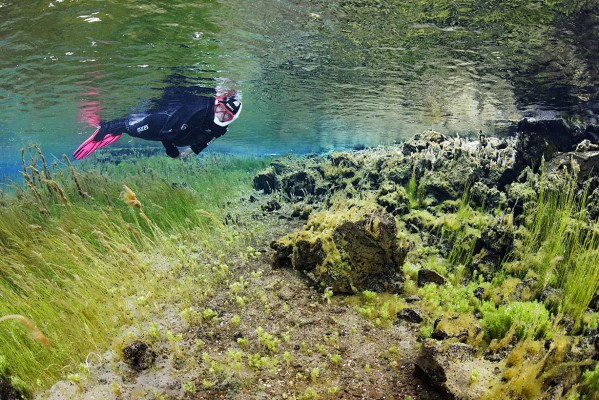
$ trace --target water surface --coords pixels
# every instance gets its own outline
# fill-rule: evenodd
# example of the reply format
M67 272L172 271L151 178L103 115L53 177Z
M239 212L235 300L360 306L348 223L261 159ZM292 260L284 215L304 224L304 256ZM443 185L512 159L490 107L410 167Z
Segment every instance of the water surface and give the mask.
M184 76L189 84L214 85L228 78L244 93L244 111L225 136L212 144L211 150L258 154L319 151L394 143L428 128L465 136L482 130L489 135L504 135L523 114L563 113L594 121L598 95L599 14L596 1L524 0L483 1L471 0L425 0L409 1L349 0L341 1L244 0L236 2L185 0L160 1L32 0L27 2L0 0L0 175L9 175L19 168L21 147L29 143L39 143L46 154L70 154L92 131L84 115L96 114L107 120L147 107L175 73ZM112 146L135 146L148 143L124 137Z

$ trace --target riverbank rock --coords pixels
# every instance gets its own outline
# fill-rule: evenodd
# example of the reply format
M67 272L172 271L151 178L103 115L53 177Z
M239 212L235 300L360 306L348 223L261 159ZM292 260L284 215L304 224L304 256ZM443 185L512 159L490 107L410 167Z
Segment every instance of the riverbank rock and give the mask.
M25 398L14 388L10 385L11 384L0 375L0 399L5 400L21 400Z
M418 356L415 362L416 372L424 376L427 381L445 395L445 399L474 400L480 400L490 388L495 377L495 368L499 365L476 357L476 350L467 344L459 343L449 344L429 339L423 342Z
M275 169L271 167L269 169L262 171L255 176L253 180L253 185L255 189L261 191L266 194L269 194L279 189L279 184L276 173L275 174Z
M147 344L141 341L135 341L127 345L123 350L123 356L124 360L129 366L133 370L138 372L149 369L153 364L157 356L155 351L150 348Z
M310 216L306 225L297 233L291 234L271 244L272 248L276 250L275 264L282 266L290 266L305 273L321 289L330 288L336 293L356 293L365 290L396 292L401 291L404 278L401 267L407 254L407 244L397 237L398 233L396 223L392 215L378 208L366 207L353 207L318 213Z

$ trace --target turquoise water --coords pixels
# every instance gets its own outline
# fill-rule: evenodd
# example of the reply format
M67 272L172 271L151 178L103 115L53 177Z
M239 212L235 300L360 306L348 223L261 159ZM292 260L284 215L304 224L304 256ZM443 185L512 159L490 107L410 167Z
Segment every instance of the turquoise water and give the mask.
M191 84L215 85L225 77L243 91L244 111L226 135L211 145L211 151L259 154L320 151L387 144L399 141L427 128L465 135L483 131L491 135L506 135L521 116L548 112L569 113L592 122L597 111L599 35L599 14L596 1L521 0L491 1L460 0L370 1L263 0L230 2L220 1L163 1L31 0L27 2L0 0L0 176L10 178L19 167L21 147L30 143L40 144L44 153L60 158L63 153L70 154L93 131L81 115L94 110L104 119L117 118L147 106L149 99L158 97L167 77L176 73L186 76ZM125 136L111 147L129 147L149 144Z

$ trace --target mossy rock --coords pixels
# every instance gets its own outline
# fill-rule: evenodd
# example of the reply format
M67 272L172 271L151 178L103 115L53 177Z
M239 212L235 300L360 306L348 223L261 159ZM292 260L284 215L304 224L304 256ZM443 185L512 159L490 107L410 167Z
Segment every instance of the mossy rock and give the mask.
M260 172L254 177L253 182L253 187L257 190L262 190L265 194L269 194L279 189L279 183L277 177L273 168L269 168Z
M331 163L335 166L346 168L350 168L357 169L358 167L358 162L356 161L354 156L347 152L340 152L338 153L333 153L330 157Z
M279 265L289 265L303 272L322 289L330 288L337 293L356 293L367 290L398 292L402 289L403 277L401 268L407 253L407 246L397 236L397 227L393 216L377 207L363 207L343 208L333 211L326 211L311 215L306 225L297 233L289 235L270 245L277 251L277 261Z
M475 346L478 341L482 339L483 334L482 329L473 315L469 314L461 314L461 315L449 317L444 316L437 319L434 324L434 330L431 336L434 339L447 341L447 343L454 342L458 342L465 343L469 345Z
M317 180L313 173L306 171L295 171L283 176L281 183L281 189L290 199L297 198L302 199L309 195L314 194Z
M488 210L492 210L506 205L507 201L505 193L501 192L495 187L490 187L481 182L475 182L472 186L470 190L470 194L473 202L476 206L481 206Z
M384 178L396 183L404 185L408 183L414 171L414 159L397 155L393 155L381 165L380 169L384 176Z
M395 215L400 214L406 214L410 208L410 200L404 187L396 185L386 180L381 186L376 196L376 202L383 207L389 212Z

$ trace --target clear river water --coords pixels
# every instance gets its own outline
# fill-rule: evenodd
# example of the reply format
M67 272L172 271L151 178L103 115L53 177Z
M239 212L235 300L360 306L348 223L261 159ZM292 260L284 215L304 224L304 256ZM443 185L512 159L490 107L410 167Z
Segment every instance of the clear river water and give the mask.
M86 113L94 112L107 121L145 108L178 75L191 85L214 86L226 80L243 92L244 110L227 134L210 146L211 151L251 154L302 153L365 147L398 142L426 129L435 129L449 134L472 135L482 131L489 135L508 135L522 116L562 115L594 123L599 110L599 6L597 0L241 0L234 2L216 0L0 0L0 176L4 181L19 175L22 147L38 143L49 159L71 153L94 129L84 122ZM112 146L148 145L142 140L124 138Z

